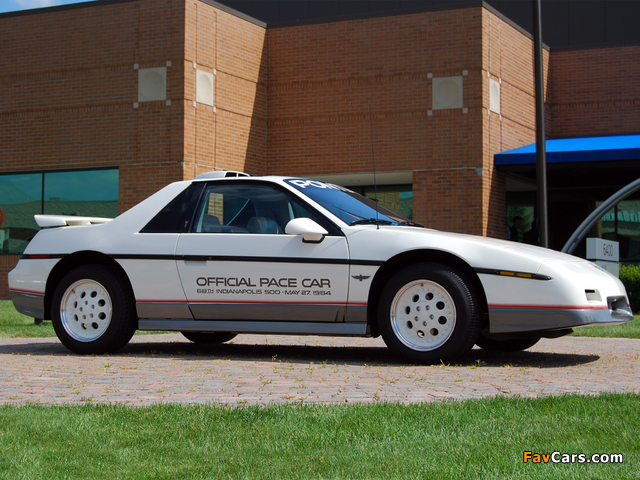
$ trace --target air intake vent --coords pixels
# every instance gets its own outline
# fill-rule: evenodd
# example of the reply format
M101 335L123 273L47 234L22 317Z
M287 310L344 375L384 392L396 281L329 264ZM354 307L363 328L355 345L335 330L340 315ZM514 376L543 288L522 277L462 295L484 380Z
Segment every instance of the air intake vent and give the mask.
M597 301L601 303L602 299L598 290L585 290L585 293L588 301Z

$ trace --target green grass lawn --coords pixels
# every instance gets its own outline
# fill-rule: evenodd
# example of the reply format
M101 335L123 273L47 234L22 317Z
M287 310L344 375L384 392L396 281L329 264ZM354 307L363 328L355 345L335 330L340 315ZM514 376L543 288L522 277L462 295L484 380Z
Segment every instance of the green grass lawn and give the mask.
M50 321L44 321L42 325L35 325L33 318L21 314L16 311L11 301L0 301L0 338L15 338L20 337L24 338L41 337L56 337L55 333Z
M592 326L577 328L573 330L572 336L597 337L622 338L640 338L640 315L636 315L632 321L620 325L606 326Z
M35 325L34 318L23 315L16 311L11 301L0 301L0 338L23 338L46 337L55 337L56 335L51 322L46 320L40 325ZM143 334L174 333L176 332L142 331L137 331L136 335Z
M289 479L394 479L439 478L528 479L549 478L640 479L640 395L605 394L597 397L567 396L532 399L502 398L414 405L387 404L338 406L298 405L229 408L215 405L160 405L144 408L99 405L65 406L22 405L0 407L0 479L62 478L69 479L181 479L270 478ZM17 314L10 302L0 300L0 337L35 337L55 335L50 322L36 327L32 318ZM523 463L525 450L539 455L553 454L623 454L624 463ZM632 323L611 327L584 327L575 333L639 338L638 317Z
M598 397L565 396L535 399L493 398L473 401L410 405L388 404L340 406L301 405L226 408L212 405L161 405L145 408L112 406L49 407L32 405L0 408L0 478L165 479L251 479L420 479L441 478L526 479L553 478L640 479L640 395L605 394ZM540 454L602 454L623 454L623 463L524 463L524 451Z

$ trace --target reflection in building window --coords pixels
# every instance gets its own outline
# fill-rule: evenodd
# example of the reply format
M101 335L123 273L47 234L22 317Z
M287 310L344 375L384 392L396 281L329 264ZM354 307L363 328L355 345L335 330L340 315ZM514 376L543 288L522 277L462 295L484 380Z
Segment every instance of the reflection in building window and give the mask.
M634 263L635 264L640 262L640 200L626 200L619 203L612 209L604 215L598 225L598 237L619 242L620 254L620 261L624 264Z
M118 215L118 169L99 169L95 170L86 170L7 174L0 174L0 254L21 254L39 229L34 219L35 214L49 214L91 216L112 218Z
M113 168L108 170L73 171L59 172L47 172L44 176L44 209L43 213L59 215L79 215L112 218L117 215L118 201L118 170Z
M534 225L535 209L532 205L518 204L512 204L507 206L507 223L510 228L513 224L514 218L517 217L523 218L518 229L518 238L509 238L510 240L519 242L530 243L535 243L536 238L530 238L533 233Z
M43 173L29 174L0 175L0 205L2 225L0 227L0 253L21 253L39 229L33 217L36 214L42 213L42 189Z
M380 185L377 187L378 199L381 205L410 219L412 219L413 199L412 185ZM374 186L354 187L350 186L346 187L371 199L375 199L375 193L376 189Z

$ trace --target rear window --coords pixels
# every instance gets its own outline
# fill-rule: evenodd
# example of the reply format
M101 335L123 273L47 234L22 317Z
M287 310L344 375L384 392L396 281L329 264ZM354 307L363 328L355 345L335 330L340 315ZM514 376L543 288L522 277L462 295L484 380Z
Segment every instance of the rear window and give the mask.
M141 233L182 233L190 231L195 209L205 184L198 182L191 185L170 202L141 230Z

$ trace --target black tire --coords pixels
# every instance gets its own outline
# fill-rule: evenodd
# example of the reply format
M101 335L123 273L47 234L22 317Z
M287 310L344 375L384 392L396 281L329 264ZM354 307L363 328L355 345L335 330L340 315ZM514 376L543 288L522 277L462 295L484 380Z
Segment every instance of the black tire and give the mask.
M219 344L224 343L231 340L239 334L232 332L205 332L183 331L182 335L189 340L197 344Z
M426 262L412 265L401 270L389 280L382 293L377 312L380 331L385 342L392 352L405 360L413 363L426 364L455 361L469 352L478 338L481 321L481 305L471 283L462 275L447 265Z
M540 339L540 337L522 339L502 340L493 340L487 338L481 334L476 343L477 346L487 351L496 352L515 352L525 350L536 344Z
M137 328L137 318L133 296L127 283L110 268L102 265L89 265L76 268L63 277L53 294L52 313L52 322L56 333L61 342L71 351L81 354L100 354L117 352L127 344Z

